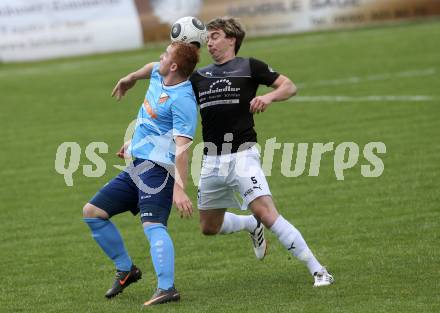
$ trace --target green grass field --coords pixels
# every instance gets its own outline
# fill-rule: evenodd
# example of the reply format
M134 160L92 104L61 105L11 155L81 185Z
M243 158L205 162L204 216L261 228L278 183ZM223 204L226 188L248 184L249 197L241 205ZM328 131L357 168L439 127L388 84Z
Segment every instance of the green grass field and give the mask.
M268 231L269 253L263 263L255 260L247 233L241 233L228 236L204 237L199 233L197 213L191 220L181 220L173 209L169 224L176 251L176 285L182 293L182 302L151 308L156 312L347 312L440 312L440 195L439 188L440 141L440 21L359 30L274 37L247 41L239 55L261 58L301 86L297 100L274 104L267 112L256 117L260 143L273 136L281 143L328 143L356 142L361 149L369 142L382 141L387 147L386 154L380 155L386 169L379 178L366 178L361 175L361 164L368 164L361 155L358 164L345 172L345 180L337 181L333 168L334 151L323 155L319 177L308 177L309 157L304 175L294 178L285 177L280 173L281 152L277 151L269 183L279 211L298 227L317 256L335 275L336 285L322 289L312 289L312 280L305 267L287 253ZM149 256L149 248L138 219L128 214L115 217L114 222L120 229L131 256L144 273L144 278L113 300L108 301L102 296L113 280L114 268L91 238L88 228L82 221L82 207L100 187L119 172L112 165L123 164L114 155L121 145L126 126L136 115L147 85L141 83L119 104L110 97L111 89L122 75L158 58L163 46L139 51L24 64L0 65L1 98L0 215L0 265L2 282L0 286L0 312L137 312L154 291L156 282ZM80 168L73 176L74 186L68 188L54 168L56 148L65 141L78 142L82 149ZM104 177L88 178L82 174L82 165L92 164L84 155L85 146L94 141L103 141L109 145L109 153L102 155L108 167ZM210 61L205 49L202 56L202 66ZM196 188L191 185L190 194L195 200ZM199 128L196 143L201 140Z

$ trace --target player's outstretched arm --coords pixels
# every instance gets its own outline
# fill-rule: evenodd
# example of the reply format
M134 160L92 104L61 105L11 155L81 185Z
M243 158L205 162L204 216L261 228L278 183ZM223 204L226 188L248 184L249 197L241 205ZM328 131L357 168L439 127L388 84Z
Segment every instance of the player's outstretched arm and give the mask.
M144 66L138 70L127 75L119 80L113 90L111 96L116 98L118 101L125 95L127 91L135 85L137 80L150 78L154 63L149 63Z
M272 102L277 101L282 101L288 99L296 94L297 90L296 86L293 83L290 79L283 75L280 75L271 86L274 90L261 96L258 96L251 100L250 105L250 112L255 113L264 112Z
M176 146L175 169L175 181L173 193L173 202L178 210L181 217L191 217L193 212L193 208L192 203L190 199L185 192L185 190L188 172L188 161L189 147L192 142L192 140L186 137L180 136L176 136L175 139Z

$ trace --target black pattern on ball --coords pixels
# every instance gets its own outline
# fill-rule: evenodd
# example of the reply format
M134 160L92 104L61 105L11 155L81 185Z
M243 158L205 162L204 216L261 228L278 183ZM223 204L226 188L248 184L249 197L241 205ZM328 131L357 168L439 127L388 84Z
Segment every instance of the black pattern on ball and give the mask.
M192 20L192 24L198 29L200 30L204 30L205 29L205 25L198 19L197 18L193 18Z
M177 38L180 34L182 29L181 25L177 23L178 24L174 24L172 28L171 33L172 38Z

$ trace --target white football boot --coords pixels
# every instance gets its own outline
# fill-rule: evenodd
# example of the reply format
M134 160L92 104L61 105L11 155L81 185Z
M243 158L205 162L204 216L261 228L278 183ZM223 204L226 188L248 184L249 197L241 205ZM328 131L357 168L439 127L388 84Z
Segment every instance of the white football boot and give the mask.
M314 287L319 287L326 286L330 285L334 283L334 279L332 275L327 271L325 267L321 267L323 268L319 272L315 272L314 275Z
M261 222L257 220L257 225L255 228L253 232L250 232L250 236L252 241L255 254L257 259L262 260L263 260L266 254L267 250L267 243L264 237L264 226Z

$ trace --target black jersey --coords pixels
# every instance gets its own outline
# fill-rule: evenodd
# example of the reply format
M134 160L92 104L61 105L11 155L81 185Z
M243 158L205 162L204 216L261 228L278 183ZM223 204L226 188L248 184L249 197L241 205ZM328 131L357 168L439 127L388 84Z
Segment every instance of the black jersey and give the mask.
M217 152L205 148L205 154L222 154L222 144L225 142L225 134L232 133L232 150L225 153L233 153L253 145L258 141L254 126L253 114L249 112L250 108L250 101L256 96L256 92L260 84L271 86L280 75L275 72L265 63L253 58L246 58L237 57L221 65L212 64L193 73L190 79L194 89L201 115L203 139L207 148L207 143L213 143L217 148ZM231 142L228 137L226 141Z

